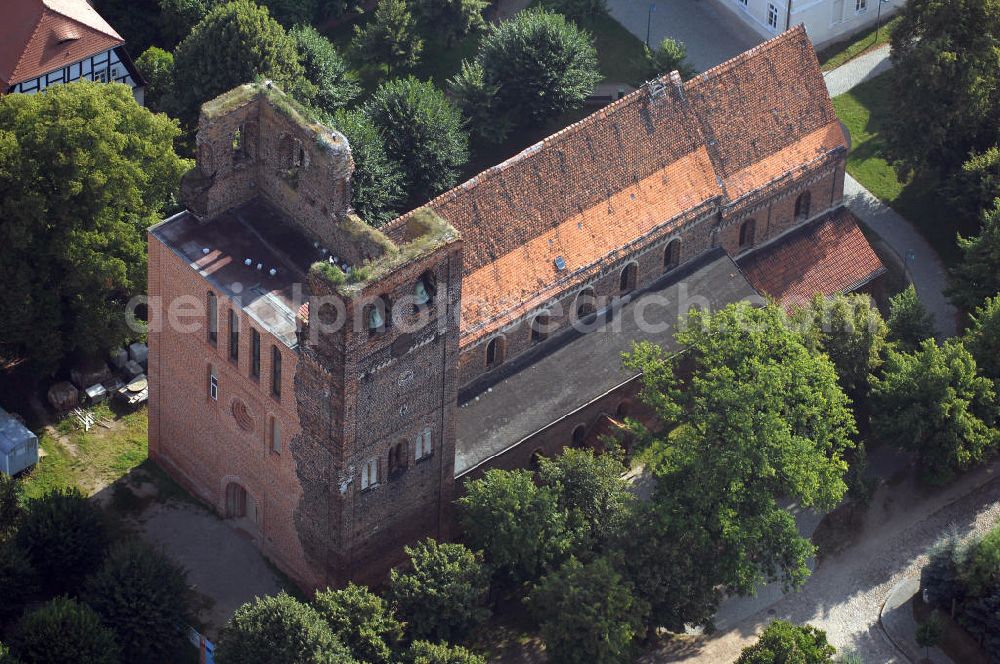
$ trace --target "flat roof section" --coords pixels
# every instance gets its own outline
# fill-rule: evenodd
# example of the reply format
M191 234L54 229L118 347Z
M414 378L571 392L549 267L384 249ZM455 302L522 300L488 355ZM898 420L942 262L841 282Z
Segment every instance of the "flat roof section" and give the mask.
M150 232L185 261L220 292L238 304L268 332L291 348L297 346L296 313L308 296L306 276L312 263L323 259L323 253L292 225L279 210L262 198L258 197L209 221L202 221L187 211L170 218L151 228Z
M511 362L525 365L475 396L460 397L455 473L459 475L512 446L565 415L585 405L636 375L622 368L621 354L631 349L634 341L648 340L671 350L678 349L672 335L681 316L694 306L717 310L730 303L744 300L763 301L736 265L721 249L716 249L671 273L650 289L641 293L609 317L593 324L588 333L574 333L552 341L553 346L544 350L545 355L517 358Z

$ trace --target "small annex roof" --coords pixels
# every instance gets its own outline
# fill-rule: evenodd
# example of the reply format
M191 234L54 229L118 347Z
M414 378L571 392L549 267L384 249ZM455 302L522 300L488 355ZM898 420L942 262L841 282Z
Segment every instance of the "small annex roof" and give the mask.
M629 351L634 341L650 341L670 351L679 349L674 337L677 324L692 305L716 311L731 303L741 301L760 303L764 301L725 252L717 248L665 275L660 281L609 316L587 324L589 329L567 333L546 343L538 356L529 354L509 361L493 372L495 382L486 389L476 389L459 396L455 473L459 476L520 443L524 439L592 402L637 375L621 366L622 353ZM693 300L689 293L699 294Z
M882 275L886 270L860 228L854 215L847 208L841 208L803 227L794 230L767 246L738 261L747 279L757 290L773 297L788 310L805 305L816 294L830 295L855 291Z
M91 55L122 45L125 41L98 13L86 0L5 0L2 11L3 21L0 30L0 92L11 86L61 68Z
M0 454L7 455L16 450L21 448L27 443L36 440L37 437L21 422L2 408L0 408Z
M461 323L462 344L471 343L544 303L551 297L600 270L601 264L630 252L638 242L653 235L660 236L717 206L723 207L749 193L766 191L768 186L847 146L843 131L836 118L812 46L803 28L797 27L683 84L676 72L660 78L431 201L428 206L455 227L463 237L464 272ZM392 238L409 214L382 228Z

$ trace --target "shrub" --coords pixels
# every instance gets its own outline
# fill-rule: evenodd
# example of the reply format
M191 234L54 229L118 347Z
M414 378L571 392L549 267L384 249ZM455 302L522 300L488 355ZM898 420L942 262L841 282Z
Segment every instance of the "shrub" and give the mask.
M329 626L335 635L359 660L372 664L388 664L392 659L392 649L402 635L402 626L384 600L365 587L351 583L342 590L328 590L316 593L313 605Z
M112 631L101 624L99 616L88 606L66 597L61 597L52 600L35 610L24 615L17 625L12 643L12 649L25 664L119 664L119 649Z
M486 659L461 646L454 646L446 644L435 644L425 641L414 641L406 653L402 661L406 664L486 664Z
M264 597L243 605L236 611L222 632L216 650L216 661L220 664L313 664L347 664L354 661L347 650L336 638L330 628L315 609L282 592L276 596Z
M107 540L104 521L99 509L88 501L76 488L65 491L50 493L28 503L26 516L17 536L17 541L26 551L46 588L53 593L62 590L73 591L78 587L83 578L99 565Z
M489 573L483 564L482 553L474 553L461 544L439 543L429 538L415 546L404 549L410 558L412 569L402 572L397 569L392 569L389 593L408 624L411 637L417 639L448 640L464 636L467 631L487 618L489 613L483 606L489 587Z
M177 627L186 623L190 615L189 592L185 572L160 552L137 540L131 540L115 545L110 549L101 569L86 581L84 596L86 601L101 617L104 624L114 630L125 660L129 662L168 662L185 640Z
M18 616L37 588L37 579L35 571L27 555L19 545L12 541L0 544L0 587L3 597L0 603L0 624Z
M836 649L827 642L825 632L809 625L799 626L783 620L775 620L765 629L756 643L744 649L735 664L782 664L793 661L797 664L832 664Z

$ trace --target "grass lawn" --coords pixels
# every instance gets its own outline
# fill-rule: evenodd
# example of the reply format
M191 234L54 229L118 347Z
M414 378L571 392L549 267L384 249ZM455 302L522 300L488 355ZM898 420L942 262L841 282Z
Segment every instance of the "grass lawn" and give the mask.
M876 38L876 28L872 28L856 35L847 40L835 43L823 49L818 55L822 71L827 71L835 68L869 51L885 44L889 43L892 30L901 21L900 17L896 16L885 22L879 29Z
M960 228L955 225L955 217L941 194L940 184L931 177L912 177L901 180L885 158L885 141L882 133L886 120L892 112L889 74L884 74L833 99L833 103L838 116L851 132L852 149L848 157L847 171L877 197L887 203L913 224L936 249L947 266L955 264L960 258L956 242L956 233L971 234L976 232L976 228Z
M142 408L117 419L113 428L108 429L96 424L87 432L77 426L74 416L67 416L53 427L42 432L40 436L40 447L46 454L36 467L22 476L26 497L37 497L54 490L77 487L87 495L113 483L146 460L148 447L146 409ZM115 419L115 415L105 403L91 409L97 417Z

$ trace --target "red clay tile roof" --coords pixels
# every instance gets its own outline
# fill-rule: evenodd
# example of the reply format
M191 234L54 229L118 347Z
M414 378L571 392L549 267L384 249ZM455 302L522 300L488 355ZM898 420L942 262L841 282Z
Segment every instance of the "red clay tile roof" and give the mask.
M0 93L10 86L58 69L89 56L123 44L125 40L84 0L3 0L3 24L0 28Z
M787 309L804 305L817 293L828 295L856 290L885 272L885 268L858 226L857 220L849 210L841 208L818 220L793 231L771 244L738 261L748 281L759 291L773 297Z
M513 320L598 269L605 260L623 252L656 229L667 233L698 209L729 202L837 150L846 150L846 140L833 111L812 45L801 25L683 84L676 73L665 76L434 199L428 205L459 230L465 243L461 333L467 342ZM406 214L383 229L395 240L405 226ZM566 268L557 271L555 259L562 258Z

